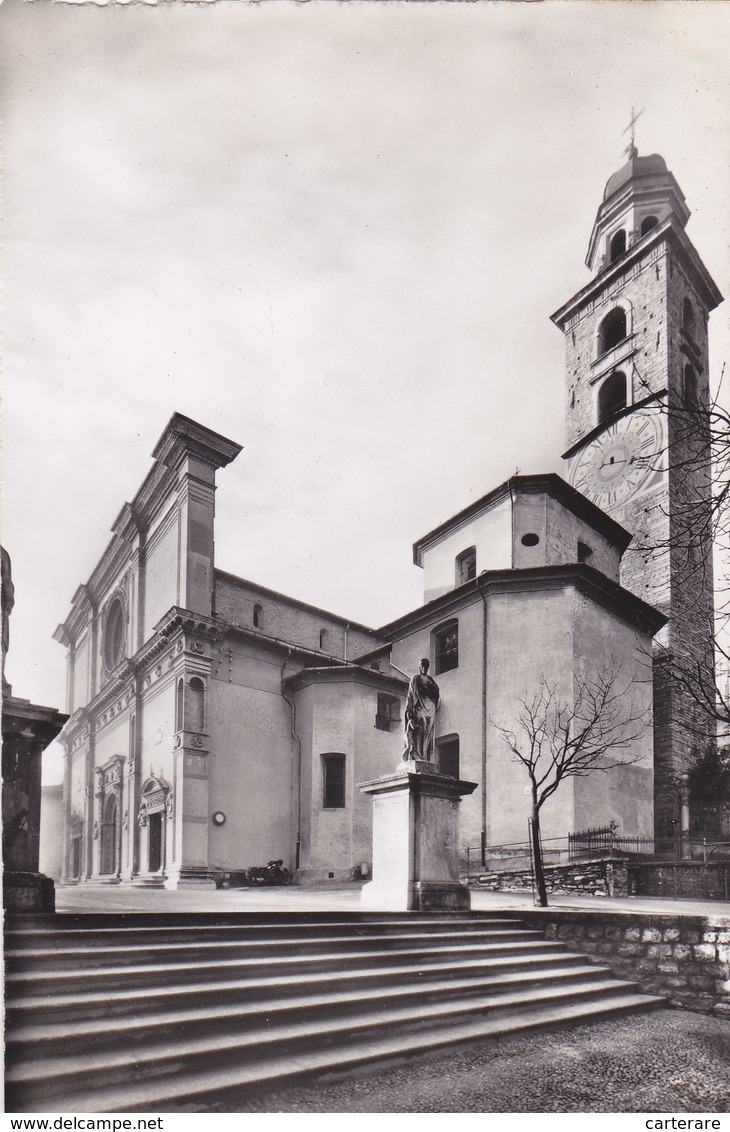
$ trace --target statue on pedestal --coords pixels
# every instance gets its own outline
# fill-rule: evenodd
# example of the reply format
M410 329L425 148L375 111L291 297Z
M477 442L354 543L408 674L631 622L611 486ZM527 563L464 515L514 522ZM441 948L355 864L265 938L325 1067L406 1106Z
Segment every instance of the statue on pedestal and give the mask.
M431 761L436 713L438 709L440 696L438 684L428 675L429 663L428 659L422 659L419 666L419 672L410 678L404 718L405 730L404 735L405 745L403 761Z

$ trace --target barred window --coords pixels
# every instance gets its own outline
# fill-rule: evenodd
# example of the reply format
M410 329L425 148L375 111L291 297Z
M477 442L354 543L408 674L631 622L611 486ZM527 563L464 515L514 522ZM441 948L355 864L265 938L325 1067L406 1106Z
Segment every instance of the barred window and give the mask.
M458 640L458 623L455 619L434 630L433 634L434 656L435 662L434 667L437 675L457 668L459 663Z
M400 721L400 700L396 697L385 694L378 694L377 699L377 709L375 719L375 728L385 731L390 731L393 724Z
M457 586L475 578L477 563L476 547L473 546L466 549L459 554L456 559L456 582Z
M436 739L436 762L439 773L456 778L460 776L459 761L459 735L449 735Z

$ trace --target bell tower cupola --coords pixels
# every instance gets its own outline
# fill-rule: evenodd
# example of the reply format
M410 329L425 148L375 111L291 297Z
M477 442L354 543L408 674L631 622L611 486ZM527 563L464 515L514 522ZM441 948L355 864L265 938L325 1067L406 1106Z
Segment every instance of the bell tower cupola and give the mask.
M639 156L637 148L632 145L628 151L628 161L607 182L592 230L586 261L591 272L596 275L618 260L639 241L655 228L669 222L682 228L686 226L690 213L679 185L660 155Z

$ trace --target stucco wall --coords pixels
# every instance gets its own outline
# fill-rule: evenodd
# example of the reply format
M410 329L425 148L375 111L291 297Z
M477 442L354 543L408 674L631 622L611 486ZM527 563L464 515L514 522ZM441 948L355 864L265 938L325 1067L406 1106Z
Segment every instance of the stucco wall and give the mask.
M478 573L484 570L510 569L512 562L512 530L511 507L508 499L486 511L458 529L445 535L441 541L423 551L422 555L424 595L424 604L456 587L456 558L462 551L476 545L477 562L476 569Z
M611 758L638 761L606 772L597 770L589 776L574 779L575 812L575 830L604 826L615 820L623 836L651 836L653 829L653 688L650 638L615 614L599 608L585 597L576 594L574 611L576 674L596 674L605 681L610 673L617 672L610 694L616 708L626 720L635 719L616 737L634 735L632 742L620 751L615 750Z
M619 580L621 558L618 550L608 539L564 507L556 500L547 494L535 495L516 495L514 506L514 568L525 568L546 565L572 564L578 561L578 541L585 543L593 551L589 564L614 580ZM528 533L538 534L540 541L536 546L525 546L521 539Z
M208 817L217 810L225 813L227 821L222 827L208 824L209 862L215 868L248 868L281 858L289 869L293 866L295 830L295 745L291 733L290 709L281 694L281 659L271 651L228 637L215 654L209 701L209 728L210 736Z
M70 802L69 809L69 815L78 817L82 823L85 819L84 805L85 801L86 771L86 762L88 755L88 750L85 745L78 748L71 756L71 765L69 779Z
M573 636L573 588L568 587L558 590L517 592L512 591L491 595L489 599L487 633L488 665L487 703L489 721L487 733L488 754L487 769L487 844L502 844L525 841L528 835L527 824L530 813L529 778L525 769L514 761L497 726L511 726L521 709L521 699L530 702L539 691L542 676L566 701L572 697ZM571 783L566 783L544 806L541 815L542 837L564 836L573 824L573 793Z
M71 699L67 706L68 710L72 711L87 704L90 697L91 650L91 633L90 628L78 642L74 656L73 681Z
M63 855L63 787L59 785L43 786L41 794L41 811L39 853L39 871L55 880L59 879L62 871Z
M302 845L301 866L303 879L341 879L372 860L372 799L358 790L358 784L394 770L402 751L401 727L395 723L390 732L375 728L378 687L360 682L349 672L304 685L296 694L297 729L302 741L304 811L302 817ZM323 754L338 753L345 755L345 807L325 808L323 804Z
M146 553L145 579L144 637L145 641L151 636L153 627L166 611L178 603L178 582L180 571L179 560L179 525L177 518L176 506L170 511L163 525L151 541Z
M433 623L417 630L393 644L392 658L395 665L407 673L415 673L422 658L430 659L430 672L440 687L440 707L436 717L435 736L459 735L460 778L479 783L475 793L463 799L460 808L460 834L462 845L475 845L479 843L481 830L482 734L482 677L483 603L477 596L445 619L457 619L459 628L459 666L443 674L436 671L432 632L441 622L442 618L434 619Z

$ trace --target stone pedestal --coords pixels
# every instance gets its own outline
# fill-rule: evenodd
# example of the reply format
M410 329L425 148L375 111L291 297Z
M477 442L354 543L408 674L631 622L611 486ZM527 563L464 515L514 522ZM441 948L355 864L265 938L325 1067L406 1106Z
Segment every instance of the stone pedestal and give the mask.
M461 911L470 909L469 889L460 881L458 814L461 797L473 793L477 783L462 781L435 772L430 762L402 762L394 773L358 786L362 791L373 796L373 880L362 888L362 907L375 910Z
M41 706L13 696L4 690L2 716L2 779L3 857L3 905L8 912L53 912L55 908L54 881L38 872L41 793L41 753L57 735L68 717L52 708Z

